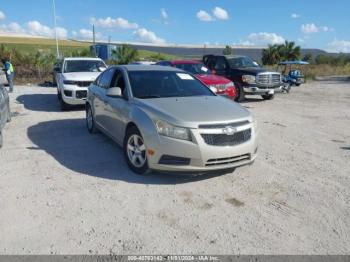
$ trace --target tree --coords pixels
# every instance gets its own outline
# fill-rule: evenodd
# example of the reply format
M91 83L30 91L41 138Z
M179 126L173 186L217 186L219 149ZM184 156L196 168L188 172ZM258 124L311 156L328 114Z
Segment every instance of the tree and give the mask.
M231 55L233 52L232 48L228 45L226 45L225 49L223 51L223 55Z
M282 49L283 55L283 59L286 60L300 60L301 50L300 46L296 46L295 43L296 42L290 41L292 42L286 41L285 42Z
M118 64L128 64L132 62L137 61L139 55L137 50L133 48L130 45L124 44L120 46L117 49L112 51L113 56L115 56L116 62Z
M263 50L262 53L262 63L266 65L273 65L278 63L281 59L282 52L281 47L282 46L277 45L268 45L268 48Z
M286 60L296 60L300 59L300 56L301 50L300 46L295 46L294 42L285 41L285 43L284 44L276 45L278 44L273 45L269 45L268 48L263 50L262 55L262 60L263 64L270 65L272 65L276 64L281 61Z
M302 59L304 61L311 63L313 60L313 55L311 53L307 53L307 55L306 53Z

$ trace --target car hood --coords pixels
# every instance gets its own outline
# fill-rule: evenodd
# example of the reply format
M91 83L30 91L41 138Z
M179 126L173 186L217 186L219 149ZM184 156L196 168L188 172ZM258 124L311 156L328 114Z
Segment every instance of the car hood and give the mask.
M226 84L232 81L224 77L211 74L197 74L196 77L205 84L207 85L211 85Z
M63 77L65 80L76 81L95 81L95 79L99 76L101 72L75 72L73 73L63 73Z
M246 109L229 99L218 96L201 96L199 97L190 97L168 98L144 99L135 99L137 105L154 119L159 119L164 120L174 125L197 129L199 124L211 124L224 123L245 120L251 121L251 113Z
M248 68L236 68L232 70L236 73L237 73L237 70L240 74L255 75L256 75L260 73L266 72L270 72L272 70L268 70L264 68L260 67L252 67Z

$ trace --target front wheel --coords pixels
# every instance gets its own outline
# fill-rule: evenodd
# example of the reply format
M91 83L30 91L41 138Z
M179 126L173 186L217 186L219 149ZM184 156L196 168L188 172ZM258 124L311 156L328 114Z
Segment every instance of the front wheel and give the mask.
M97 127L96 129L95 121L91 106L88 103L86 106L86 124L88 131L92 134L97 132Z
M235 99L236 102L242 102L245 98L244 90L242 86L240 84L236 83L235 82L236 92L237 90L237 95Z
M147 159L147 155L146 148L143 138L139 130L135 127L130 127L127 131L124 141L124 153L127 163L131 170L137 174L142 175L146 174L149 170Z
M268 94L266 95L262 95L262 98L265 100L271 100L275 97L274 96L273 94Z

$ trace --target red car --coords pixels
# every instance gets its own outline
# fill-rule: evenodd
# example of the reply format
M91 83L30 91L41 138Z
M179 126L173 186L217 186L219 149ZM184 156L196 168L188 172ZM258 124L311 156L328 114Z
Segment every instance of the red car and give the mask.
M219 95L222 95L234 100L236 99L237 95L236 89L233 82L230 80L221 76L215 75L205 66L202 62L193 60L175 60L173 61L159 61L156 65L169 66L175 67L181 69L190 73L194 75L198 79L214 91Z

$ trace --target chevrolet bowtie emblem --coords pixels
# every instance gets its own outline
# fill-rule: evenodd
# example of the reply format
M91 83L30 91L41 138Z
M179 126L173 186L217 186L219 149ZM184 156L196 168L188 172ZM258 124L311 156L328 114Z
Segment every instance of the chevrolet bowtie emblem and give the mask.
M231 126L228 126L226 127L222 130L224 134L229 135L230 135L230 136L235 134L237 131L237 129L236 128Z

